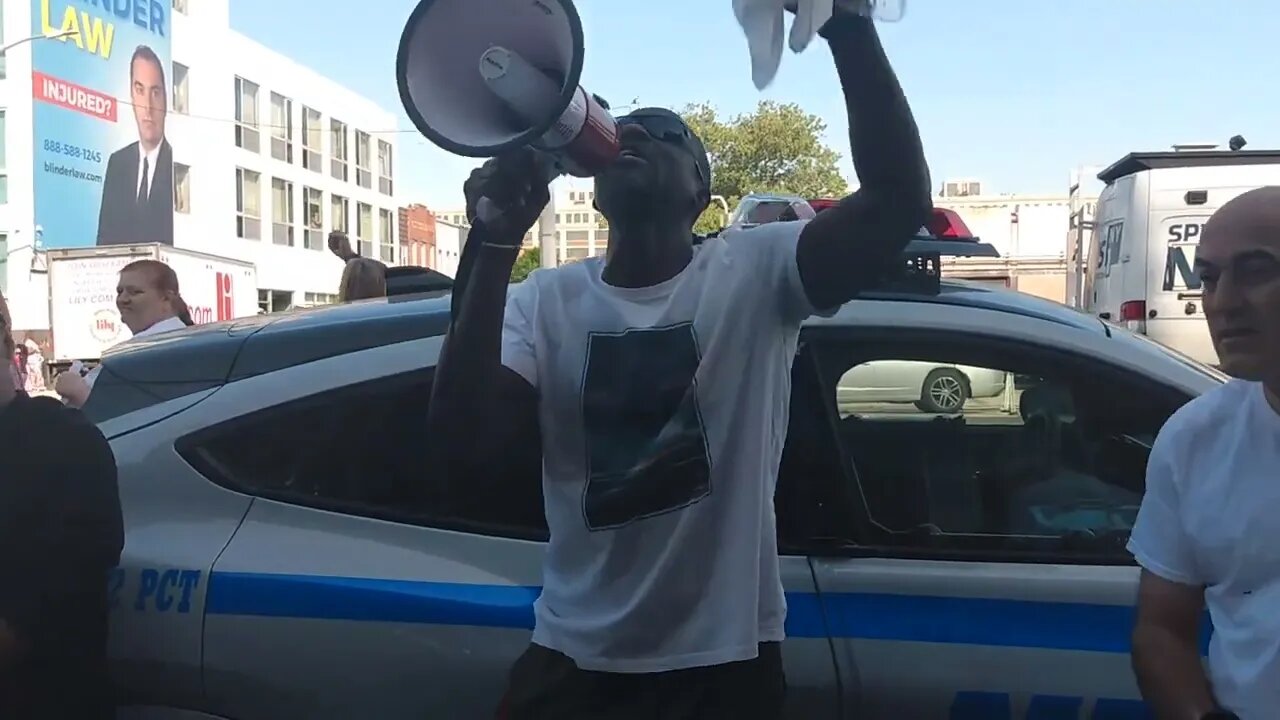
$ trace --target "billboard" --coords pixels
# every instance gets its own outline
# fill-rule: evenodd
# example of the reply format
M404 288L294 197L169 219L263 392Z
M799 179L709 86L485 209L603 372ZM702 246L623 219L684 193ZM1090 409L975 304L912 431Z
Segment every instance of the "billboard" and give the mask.
M34 152L33 174L34 220L46 249L154 242L173 245L173 153L165 135L170 76L171 0L32 0L32 35L61 36L32 42L32 73Z

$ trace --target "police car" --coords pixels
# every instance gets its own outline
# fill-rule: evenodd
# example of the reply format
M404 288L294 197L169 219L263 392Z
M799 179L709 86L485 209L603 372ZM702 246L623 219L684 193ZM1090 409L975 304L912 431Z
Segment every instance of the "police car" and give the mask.
M1110 323L1028 295L938 277L939 255L987 252L980 244L919 242L883 286L804 327L794 367L790 424L775 501L789 611L784 648L791 718L1146 718L1127 658L1138 570L1123 547L1141 496L1147 455L1157 430L1177 407L1225 381L1221 374ZM421 441L433 369L449 319L449 299L437 291L195 327L131 343L109 354L86 410L109 438L118 460L127 538L121 567L110 577L112 658L124 718L271 719L492 718L510 665L529 641L546 531L537 472L461 488L445 482ZM943 412L924 404L837 397L843 378L894 361L979 370L1002 377L1001 392Z

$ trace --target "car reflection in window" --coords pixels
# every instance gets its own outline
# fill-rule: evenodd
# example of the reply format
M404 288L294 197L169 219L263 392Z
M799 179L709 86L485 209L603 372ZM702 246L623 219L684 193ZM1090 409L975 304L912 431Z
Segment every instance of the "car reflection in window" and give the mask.
M1069 384L994 369L920 360L878 360L857 365L842 374L835 389L842 434L874 524L903 544L919 544L921 536L964 535L1061 540L1064 547L1097 542L1121 548L1136 518L1149 446L1145 432L1118 432L1102 407L1080 415Z

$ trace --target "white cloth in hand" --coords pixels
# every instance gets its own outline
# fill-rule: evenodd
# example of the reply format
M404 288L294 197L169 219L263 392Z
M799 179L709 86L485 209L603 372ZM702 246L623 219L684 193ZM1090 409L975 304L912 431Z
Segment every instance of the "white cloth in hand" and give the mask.
M782 57L784 25L787 5L795 6L796 15L790 31L789 46L793 52L801 52L806 48L818 31L833 15L834 0L733 0L734 13L747 38L752 65L752 78L757 89L762 89L769 85L776 75Z

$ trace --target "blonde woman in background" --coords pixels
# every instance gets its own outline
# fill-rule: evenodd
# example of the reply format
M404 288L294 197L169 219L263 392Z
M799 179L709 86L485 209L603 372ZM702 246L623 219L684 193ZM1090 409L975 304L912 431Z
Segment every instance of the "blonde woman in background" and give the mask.
M345 233L336 231L329 234L328 242L330 251L346 263L340 280L338 292L339 302L350 302L355 300L386 297L387 293L386 276L386 266L381 262L361 256L354 252Z

